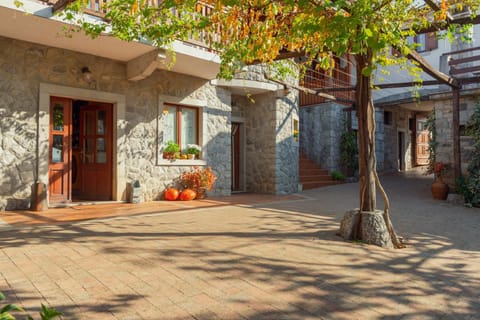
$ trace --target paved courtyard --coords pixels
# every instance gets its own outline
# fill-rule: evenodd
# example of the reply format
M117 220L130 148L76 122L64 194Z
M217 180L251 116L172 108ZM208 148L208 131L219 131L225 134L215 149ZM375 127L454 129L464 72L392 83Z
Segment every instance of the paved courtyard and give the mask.
M392 201L392 218L398 233L407 240L408 248L400 250L388 250L359 243L346 243L335 234L344 211L358 206L358 184L348 184L302 192L299 197L289 197L272 201L197 208L193 210L164 211L53 225L47 224L34 226L22 225L11 228L7 225L0 226L0 290L6 294L9 302L17 303L32 311L38 311L40 303L48 303L65 313L65 319L366 319L480 319L480 210L462 207L431 199L429 188L431 177L411 176L386 176L382 178Z

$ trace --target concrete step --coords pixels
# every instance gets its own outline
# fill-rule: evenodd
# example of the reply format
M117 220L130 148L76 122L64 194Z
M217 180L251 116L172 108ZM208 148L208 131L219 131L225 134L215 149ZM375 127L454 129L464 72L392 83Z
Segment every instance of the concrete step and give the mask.
M329 181L333 181L333 179L331 175L300 175L300 179L301 183L308 182L318 182Z
M330 173L329 171L325 169L321 169L317 167L318 168L308 169L301 168L300 167L299 172L300 177L304 176L319 175L330 175Z
M323 187L335 185L340 184L343 182L331 180L333 181L313 182L306 182L302 183L303 190L305 190Z
M309 163L303 162L305 163L299 163L299 168L302 169L312 169L319 168L321 167L316 164L312 162L307 162Z

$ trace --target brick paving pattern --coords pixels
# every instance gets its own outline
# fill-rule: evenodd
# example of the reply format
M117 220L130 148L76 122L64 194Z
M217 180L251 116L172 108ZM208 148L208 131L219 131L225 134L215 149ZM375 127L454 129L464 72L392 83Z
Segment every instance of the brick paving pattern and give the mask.
M95 220L69 221L64 214L48 212L56 219L51 220L22 213L6 213L0 215L4 222L0 227L0 290L6 294L9 302L18 303L34 314L42 302L53 306L65 313L64 319L367 319L480 319L480 209L466 208L432 200L428 190L431 179L424 177L385 176L383 180L392 200L392 218L398 233L406 238L409 247L401 250L388 250L359 243L345 242L335 235L343 212L357 206L358 184L348 184L306 191L300 195L286 197L256 196L236 198L242 201L210 199L210 204L197 202L168 204L150 203L134 207L110 205L121 209L116 210L100 205Z

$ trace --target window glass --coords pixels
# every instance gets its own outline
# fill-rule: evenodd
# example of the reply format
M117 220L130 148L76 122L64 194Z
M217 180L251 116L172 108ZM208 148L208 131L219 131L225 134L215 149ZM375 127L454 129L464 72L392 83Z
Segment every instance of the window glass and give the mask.
M97 138L96 145L97 153L96 158L96 162L99 163L107 163L106 158L105 139L103 138Z
M190 108L181 108L182 125L181 132L181 149L184 150L187 148L187 144L197 144L197 110Z
M165 109L169 112L164 115L163 126L163 142L165 145L168 141L172 141L177 142L177 114L176 109L178 108L171 106L169 106Z
M425 34L420 34L418 35L417 36L416 43L420 44L419 45L417 48L417 51L420 52L426 51L426 41Z
M56 104L53 109L53 130L56 131L64 131L64 110L62 105L60 104Z
M63 135L53 135L52 155L50 156L52 157L51 162L56 163L64 162L63 161Z
M105 133L105 123L106 111L102 110L99 110L97 116L97 134L100 135L104 135Z

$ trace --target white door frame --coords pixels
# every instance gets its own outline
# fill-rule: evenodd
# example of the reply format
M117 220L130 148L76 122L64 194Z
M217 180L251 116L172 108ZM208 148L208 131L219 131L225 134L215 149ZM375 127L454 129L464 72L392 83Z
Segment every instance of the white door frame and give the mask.
M112 199L117 201L121 200L125 200L126 188L126 163L124 157L117 154L117 150L125 143L126 103L126 96L109 92L78 88L44 83L40 83L39 98L38 121L38 139L37 143L38 147L37 154L38 181L49 185L48 177L49 163L49 123L50 97L54 96L68 98L76 100L82 100L103 102L113 104L113 127L112 140L117 142L113 147L112 154L113 171L112 174Z

